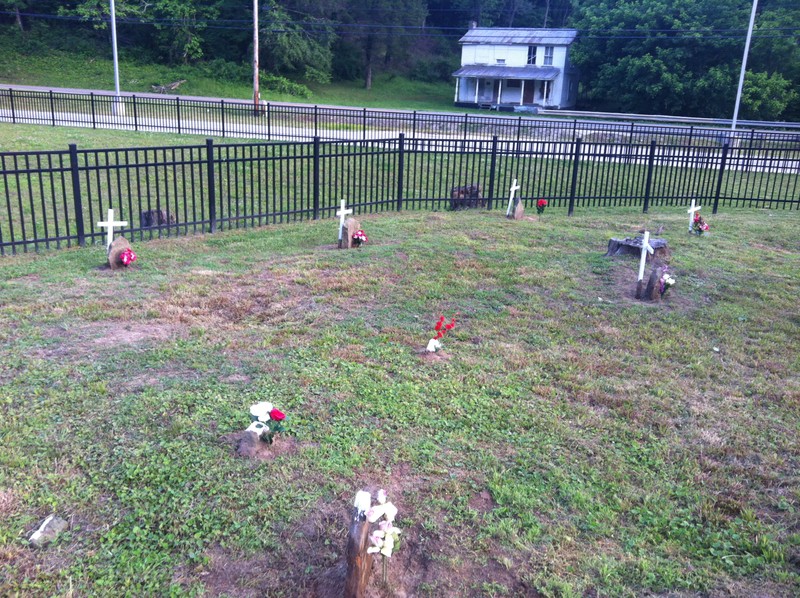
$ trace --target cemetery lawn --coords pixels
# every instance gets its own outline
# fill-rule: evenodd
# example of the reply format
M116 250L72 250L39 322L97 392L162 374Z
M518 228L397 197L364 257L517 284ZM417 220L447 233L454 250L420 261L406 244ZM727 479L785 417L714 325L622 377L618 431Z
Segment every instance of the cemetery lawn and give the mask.
M582 209L572 218L551 208L538 220L507 221L500 211L358 215L370 241L362 250L336 251L334 219L133 244L139 259L127 272L109 271L101 245L0 258L0 595L126 595L325 596L340 584L350 506L357 490L385 488L399 510L400 546L388 565L388 589L373 574L372 596L797 596L800 590L800 212L731 209L707 218L712 231L705 237L688 236L686 208L661 208L646 215L634 209ZM676 285L659 305L633 300L637 259L603 257L609 238L629 236L664 224ZM236 457L236 438L249 423L248 407L266 399L287 414L287 431L264 460ZM50 512L65 518L72 526L51 545L34 550L26 540ZM423 354L438 316L457 317L457 326L442 341L446 355Z

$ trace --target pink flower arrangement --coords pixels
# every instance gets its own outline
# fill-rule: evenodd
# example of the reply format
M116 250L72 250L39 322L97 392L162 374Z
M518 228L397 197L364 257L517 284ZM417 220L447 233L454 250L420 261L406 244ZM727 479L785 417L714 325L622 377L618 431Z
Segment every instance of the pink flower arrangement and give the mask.
M693 224L693 230L696 234L701 235L705 232L709 230L709 226L700 215L701 214L696 213L694 217Z
M119 258L124 266L128 266L135 261L136 261L137 257L135 253L129 248L127 248L120 254Z
M358 247L367 242L368 238L363 230L359 229L353 234L352 239L354 244Z

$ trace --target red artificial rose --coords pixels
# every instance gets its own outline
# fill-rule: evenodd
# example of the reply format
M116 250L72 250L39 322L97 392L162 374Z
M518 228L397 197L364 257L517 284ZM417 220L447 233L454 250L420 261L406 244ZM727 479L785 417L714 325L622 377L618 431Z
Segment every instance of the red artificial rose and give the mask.
M537 204L539 207L543 207L547 206L547 201L543 199L540 199L537 203Z
M271 419L277 421L281 421L285 419L286 415L279 410L275 408L270 411L269 415Z
M444 316L441 316L440 320L439 320L435 326L435 330L439 332L442 328L444 324Z

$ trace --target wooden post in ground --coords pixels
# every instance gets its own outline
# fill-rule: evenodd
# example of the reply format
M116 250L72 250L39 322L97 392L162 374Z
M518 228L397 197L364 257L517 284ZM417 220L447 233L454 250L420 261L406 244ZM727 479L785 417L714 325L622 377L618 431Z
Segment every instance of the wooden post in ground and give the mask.
M354 505L352 518L349 530L347 547L346 551L347 571L345 582L344 598L363 598L372 568L372 556L367 553L368 544L369 528L366 518L366 513L371 505L371 499L369 493L362 491L357 493Z

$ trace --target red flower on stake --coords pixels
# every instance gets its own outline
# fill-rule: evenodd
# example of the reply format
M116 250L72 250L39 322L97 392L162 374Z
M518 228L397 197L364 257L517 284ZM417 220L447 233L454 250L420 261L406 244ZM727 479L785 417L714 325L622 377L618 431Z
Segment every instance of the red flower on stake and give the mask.
M270 420L271 419L277 421L282 421L286 418L285 414L276 408L273 408L269 413Z

